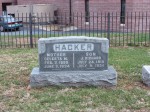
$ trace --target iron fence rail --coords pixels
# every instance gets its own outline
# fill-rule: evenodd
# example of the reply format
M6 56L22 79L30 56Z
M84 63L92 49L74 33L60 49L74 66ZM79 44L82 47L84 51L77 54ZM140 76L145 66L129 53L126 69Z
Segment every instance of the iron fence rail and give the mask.
M0 33L0 48L9 48L9 47L13 48L20 47L37 47L37 42L39 38L59 37L60 36L83 36L96 37L103 38L101 37L108 38L110 41L110 46L150 46L150 13L146 12L145 13L141 12L136 12L126 13L124 17L123 17L120 17L120 13L96 13L92 12L89 17L88 21L86 21L86 19L85 14L81 13L73 13L71 17L66 13L60 14L59 16L51 17L50 14L44 13L46 14L35 14L34 16L31 14L20 14L16 15L16 18L21 21L23 21L23 27L22 27L17 31L15 28L14 30L2 31ZM121 21L122 18L123 18L124 22L122 24ZM2 26L1 24L0 29Z

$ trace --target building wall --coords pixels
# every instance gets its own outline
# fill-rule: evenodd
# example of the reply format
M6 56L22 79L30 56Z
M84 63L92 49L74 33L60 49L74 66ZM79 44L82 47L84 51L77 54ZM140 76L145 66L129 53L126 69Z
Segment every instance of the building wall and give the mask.
M121 26L120 18L121 4L121 0L89 0L90 14L91 15L90 20L88 24L86 24L85 19L85 17L80 18L81 13L82 11L82 16L85 16L85 0L73 0L73 9L74 15L76 15L79 17L75 19L74 19L73 23L75 24L78 23L78 25L77 26L89 28L96 29L99 27L103 29L107 29L107 22L108 20L107 15L109 11L111 15L110 20L111 26L111 30L117 30L115 29L127 31L128 28L128 31L141 30L147 30L148 32L147 25L149 25L150 23L150 17L145 17L150 15L150 0L126 0L126 11L125 24L122 24ZM97 20L97 15L99 16ZM94 15L95 17L92 16ZM112 17L113 15L113 19Z
M150 21L148 20L143 20L141 15L146 16L146 12L147 12L147 16L150 15L150 0L126 0L126 15L128 15L125 20L127 21L125 22L129 24L124 27L124 28L129 27L137 26L139 26L139 24L140 22L143 26L139 28L141 28L144 27L146 22L144 23L141 22L146 21ZM107 14L107 12L113 13L113 15L117 15L117 16L115 20L110 22L116 24L116 27L120 25L120 18L121 4L121 0L89 0L90 8L89 8L91 16L92 15L97 15L97 11L99 14L104 13L102 14ZM69 17L68 17L70 10L69 0L17 0L17 4L19 5L34 4L55 4L58 8L58 12L59 16L63 17L65 18L62 21L66 23L70 22L69 21ZM73 16L78 15L79 18L76 18L72 19L72 24L77 23L80 25L86 26L85 23L85 17L81 18L80 15L84 16L85 14L85 0L72 0L72 8L71 6ZM90 18L90 23L91 27L96 26L98 22L99 23L101 24L101 19L98 20L95 18L91 19ZM1 2L16 2L16 0L3 0L1 1L0 2L0 8L1 6ZM136 15L140 15L138 21L139 23L135 23L138 22L134 20L135 16L133 16L134 14ZM107 27L106 23L104 26ZM2 7L0 10L0 14L1 12L1 11ZM131 17L131 13L132 11L132 16ZM80 22L77 20L80 19ZM82 22L83 24L79 23ZM105 19L105 18L106 17L102 18ZM149 24L148 22L147 24ZM115 28L114 26L113 28ZM120 29L119 27L118 29ZM88 25L87 26L88 28Z
M0 1L0 16L2 13L2 1Z
M10 2L14 4L22 5L29 4L45 4L50 3L54 4L58 7L58 11L61 12L65 12L69 13L69 1L71 0L0 0L0 14L2 11L2 3L5 3ZM90 2L90 12L120 12L120 1L122 0L89 0ZM150 0L126 0L126 12L133 12L131 11L135 12L144 11L142 12L149 11L150 9ZM86 0L72 0L72 12L83 12L84 14L85 10L85 5L84 1Z
M2 3L9 3L16 4L17 2L17 0L0 0L0 16L2 13Z
M121 6L121 0L89 0L90 4L90 12L120 12ZM126 0L126 12L144 12L148 11L146 12L150 11L150 0ZM85 5L84 1L86 0L72 0L73 4L73 11L76 12L84 12L85 10Z
M150 10L150 0L133 0L133 6L132 7L134 12L149 12Z
M113 0L115 1L109 0L89 0L89 2L90 6L89 4L90 9L89 7L90 12L108 12L109 11L110 12L115 11L113 12L118 11L119 11L120 7L120 0ZM73 6L74 12L81 12L81 10L83 14L85 11L85 0L74 0L73 3L74 5Z
M18 5L22 5L31 4L53 4L57 6L58 8L59 13L62 12L69 12L69 0L16 0L18 1Z
M5 3L10 2L14 3L15 2L16 4L17 0L0 0L3 4L3 1Z

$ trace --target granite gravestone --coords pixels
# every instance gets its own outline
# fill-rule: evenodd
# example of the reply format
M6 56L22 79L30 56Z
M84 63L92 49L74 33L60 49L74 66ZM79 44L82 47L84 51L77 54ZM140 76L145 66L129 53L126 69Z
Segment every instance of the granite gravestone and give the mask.
M150 65L144 65L142 68L142 77L143 83L149 87L150 87Z
M109 43L108 39L104 38L86 37L76 37L72 36L74 37L70 37L48 38L43 38L39 39L38 43L39 61L39 68L37 67L33 69L30 78L30 86L32 87L36 87L52 85L65 86L83 86L87 85L98 86L113 86L117 84L117 74L115 70L112 66L108 66L108 57Z

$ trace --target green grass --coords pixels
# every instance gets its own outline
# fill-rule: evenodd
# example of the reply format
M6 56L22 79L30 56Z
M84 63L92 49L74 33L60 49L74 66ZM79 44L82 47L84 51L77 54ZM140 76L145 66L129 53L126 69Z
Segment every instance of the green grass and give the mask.
M149 33L110 33L110 45L113 46L150 46L150 37ZM20 47L29 46L30 42L30 35L21 35L15 36L7 35L7 33L6 32L5 36L0 36L0 47ZM34 34L33 32L33 44L37 44L38 38L44 37L42 38L53 37L68 36L72 35L70 36L81 36L98 37L103 37L107 38L107 33L103 33L97 32L98 33L93 32L89 33L82 33L84 32L77 34L79 33L74 34L70 33L71 34L61 33L56 32L53 34L46 33L40 34Z
M141 47L129 47L123 48L110 48L109 57L109 64L114 66L118 74L118 85L112 88L92 87L73 88L57 87L47 87L35 89L31 89L30 91L26 89L29 83L29 76L31 72L33 67L38 66L38 56L37 49L0 49L0 106L0 110L4 111L13 112L73 112L128 112L126 111L142 112L140 111L146 112L150 111L150 93L149 88L142 84L141 77L141 70L143 65L150 64L150 49Z
M111 33L110 36L110 42L111 46L149 46L150 44L150 34L148 33Z

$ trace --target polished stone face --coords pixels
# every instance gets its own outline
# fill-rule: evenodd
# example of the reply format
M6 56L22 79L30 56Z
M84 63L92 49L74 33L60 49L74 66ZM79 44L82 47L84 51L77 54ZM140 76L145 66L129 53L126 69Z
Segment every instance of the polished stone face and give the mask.
M108 46L109 48L108 40L103 38L91 38L83 37L79 38L77 37L69 38L65 37L67 38L58 38L52 39L54 38L43 39L39 40L39 61L40 71L44 72L59 71L94 71L107 70L108 68Z

